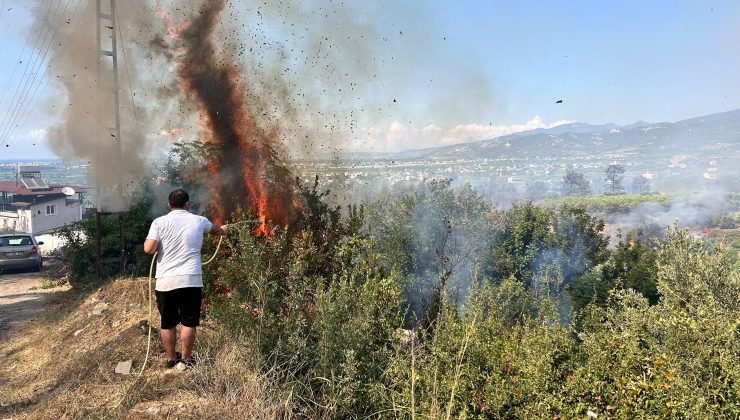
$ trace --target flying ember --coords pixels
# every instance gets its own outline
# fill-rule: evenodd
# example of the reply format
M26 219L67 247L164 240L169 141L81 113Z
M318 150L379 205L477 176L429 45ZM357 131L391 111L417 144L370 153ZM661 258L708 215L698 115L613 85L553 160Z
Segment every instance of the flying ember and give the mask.
M210 183L211 193L209 206L214 223L224 223L239 205L256 215L260 224L255 234L269 235L269 223L283 226L291 223L295 215L294 191L290 173L280 155L280 145L275 134L267 132L259 126L256 116L249 110L244 98L250 87L232 57L219 51L214 42L214 29L218 23L219 15L226 5L226 0L206 1L193 20L175 27L170 21L164 20L175 49L184 53L177 58L177 73L181 81L181 89L188 99L193 99L197 103L201 124L200 140L209 146L207 169L211 176Z

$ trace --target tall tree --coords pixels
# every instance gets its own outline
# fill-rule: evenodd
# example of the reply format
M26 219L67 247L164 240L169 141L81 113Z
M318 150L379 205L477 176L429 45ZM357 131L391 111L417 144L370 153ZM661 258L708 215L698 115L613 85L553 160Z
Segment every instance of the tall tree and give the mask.
M586 196L591 194L591 187L588 178L582 173L575 170L576 169L568 168L563 178L563 186L562 184L563 195L567 196L572 195Z
M651 188L650 185L650 179L643 175L640 175L633 178L632 185L633 192L639 194L645 194L649 193Z
M548 184L541 180L535 180L527 183L526 198L529 200L539 200L547 197L548 193Z
M619 194L624 193L624 188L623 190L622 183L623 175L625 171L624 167L620 164L610 164L605 170L605 179L611 194Z

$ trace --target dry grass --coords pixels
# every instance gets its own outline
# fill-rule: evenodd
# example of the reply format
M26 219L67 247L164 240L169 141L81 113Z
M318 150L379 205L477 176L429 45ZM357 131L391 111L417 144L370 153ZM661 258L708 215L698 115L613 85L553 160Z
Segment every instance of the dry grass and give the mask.
M2 380L0 384L0 415L22 419L123 418L275 418L283 416L280 401L285 399L270 394L265 379L256 373L258 351L250 351L249 343L236 343L217 327L204 322L196 342L195 354L200 362L195 369L184 373L162 368L164 361L157 332L153 334L151 360L140 378L137 374L145 357L147 337L139 327L139 321L148 318L147 299L147 279L120 279L90 294L71 299L60 311L46 315L26 326L22 335L18 334L7 343L0 344ZM113 373L117 362L133 359L132 375L121 375ZM155 311L153 325L158 326L159 318ZM92 312L104 307L101 315Z

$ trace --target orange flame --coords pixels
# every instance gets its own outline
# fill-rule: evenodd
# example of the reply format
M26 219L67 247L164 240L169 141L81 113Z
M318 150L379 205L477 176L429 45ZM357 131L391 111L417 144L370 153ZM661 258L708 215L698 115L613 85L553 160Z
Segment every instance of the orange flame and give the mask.
M271 232L268 222L269 222L267 210L267 203L266 198L263 197L259 204L258 209L258 216L259 224L254 233L257 236L270 236Z
M196 101L199 115L198 124L200 140L213 146L206 165L210 178L210 208L212 221L223 224L239 205L256 215L260 223L254 233L258 235L269 236L271 232L268 224L273 223L284 226L296 219L295 192L292 186L292 176L280 157L281 145L275 130L264 130L245 100L244 93L250 91L250 87L231 57L219 51L213 33L220 13L226 5L226 0L212 0L204 3L198 15L177 25L172 22L157 1L157 13L174 43L171 47L180 52L177 56L177 72L181 79L180 87L187 97Z

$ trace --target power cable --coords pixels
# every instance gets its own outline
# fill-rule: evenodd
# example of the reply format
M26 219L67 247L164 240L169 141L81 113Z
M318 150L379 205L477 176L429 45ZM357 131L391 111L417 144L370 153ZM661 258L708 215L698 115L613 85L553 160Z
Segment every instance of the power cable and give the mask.
M24 43L23 47L14 67L13 71L3 92L2 97L0 97L0 105L4 101L6 96L5 94L10 91L10 85L16 73L19 66L23 61L25 51L29 44ZM51 9L52 2L49 2L48 5L49 6L47 10L43 20L38 20L35 24L31 29L33 33L40 37L41 31L36 27L42 25L44 20L48 19L48 14ZM35 45L38 40L37 38L31 45ZM30 59L26 61L27 67Z
M31 74L36 65L37 60L40 56L43 48L47 41L47 36L51 31L46 28L39 28L37 40L32 43L33 46L40 43L41 47L36 55L36 49L32 50L31 54L28 60L26 60L26 65L18 85L11 100L11 104L6 113L4 120L0 126L3 132L12 119L17 109L17 106L20 101L18 94L19 90L22 96ZM45 17L40 23L41 25L45 21L49 22L49 16L48 11ZM53 15L56 15L62 0L59 1ZM31 73L29 73L29 66L31 66ZM26 83L23 82L25 78Z
M124 37L123 37L120 23L118 15L117 7L114 2L114 12L116 20L115 25L118 29L124 61L124 67L125 69L129 87L129 93L132 105L133 114L136 124L137 130L137 134L140 140L143 139L138 118L136 105L135 103L132 86L131 79L128 67L128 62L126 53Z
M12 130L8 137L8 140L12 139L17 133L19 129L25 125L31 115L30 110L38 103L40 99L38 96L39 92L43 92L44 88L48 85L48 78L45 78L42 84L37 84L31 98L31 99L26 106L20 113L22 120L12 128ZM86 0L79 0L75 6L71 15L67 22L71 22L75 18L80 5Z
M27 61L25 69L20 81L11 100L11 104L6 113L4 120L0 126L0 146L5 143L5 132L12 123L18 110L19 105L30 80L37 62L42 53L42 49L48 49L51 45L51 41L46 48L47 36L51 33L50 29L44 28L43 35L41 35L41 31L39 31L39 38L43 37L38 53L34 59L34 52L31 53L31 58ZM54 15L55 17L63 0L59 0ZM32 61L34 63L31 67L32 72L28 73L28 68ZM20 89L21 95L17 96ZM26 79L25 83L22 81Z
M31 65L31 72L26 79L26 81L21 90L21 94L14 106L9 120L6 121L5 125L0 131L0 145L4 144L12 138L12 134L20 127L19 123L20 119L24 117L31 103L28 99L35 83L34 96L39 90L41 83L38 83L39 75L44 64L47 56L57 36L56 30L54 25L49 25L49 29L47 30L36 57ZM60 0L52 18L47 22L51 22L59 17L64 17L69 7L72 0L67 0L64 9L58 13L62 0Z
M47 44L46 45L47 37L45 36L38 54L31 65L32 69L21 91L21 95L16 103L12 114L8 124L4 127L0 138L4 143L10 139L10 135L18 126L18 122L23 116L22 110L29 108L27 102L29 95L35 82L37 91L39 86L38 80L42 67L46 61L46 58L56 38L56 30L49 29L46 35L49 35ZM52 18L55 19L59 16L64 16L70 4L71 0L67 0L64 8L60 14L56 14L61 4L61 0L57 6L57 10ZM51 24L50 28L55 28Z

